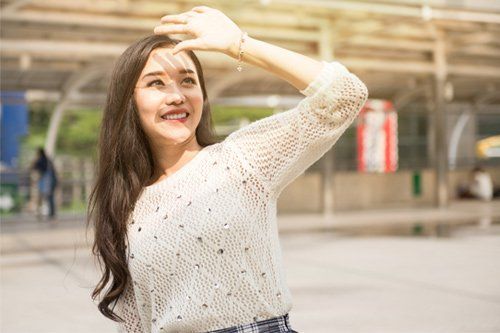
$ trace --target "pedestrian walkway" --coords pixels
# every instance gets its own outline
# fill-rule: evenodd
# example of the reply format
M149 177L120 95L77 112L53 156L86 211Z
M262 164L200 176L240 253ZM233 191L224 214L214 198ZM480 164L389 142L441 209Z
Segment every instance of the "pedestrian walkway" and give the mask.
M294 306L290 314L291 325L300 333L393 333L500 332L500 226L498 222L498 203L488 206L471 203L469 207L455 208L449 211L382 211L367 213L337 213L326 228L320 224L326 222L321 216L279 216L282 249L288 284L292 293ZM86 241L83 219L67 217L53 225L31 221L2 221L1 242L1 280L2 318L0 331L8 333L59 333L116 332L115 324L101 316L89 295L100 276L89 247L91 234ZM382 235L382 230L389 225L423 223L424 227L438 223L453 225L446 233L421 233L416 236L385 229L389 234ZM357 229L378 226L370 235ZM298 220L310 228L298 227Z
M485 202L475 200L454 201L446 208L442 209L431 207L424 207L389 209L365 210L337 212L329 216L305 214L281 215L278 220L280 230L284 232L303 231L318 231L329 230L371 234L378 233L387 234L392 232L403 233L416 227L427 228L427 231L444 226L450 227L480 223L485 226L496 223L500 223L500 200Z
M403 235L430 235L435 234L446 235L452 228L467 225L479 225L486 228L490 225L500 223L500 200L489 202L471 201L453 202L447 209L427 208L386 209L374 210L339 212L329 216L314 214L278 215L278 222L280 234L301 232L332 231L346 235L356 235L363 234L372 235L379 234L386 235L390 234ZM1 253L8 253L17 252L25 249L57 249L89 246L92 241L92 232L86 233L85 226L86 217L82 215L65 214L55 222L39 222L31 215L16 216L2 219L1 229Z

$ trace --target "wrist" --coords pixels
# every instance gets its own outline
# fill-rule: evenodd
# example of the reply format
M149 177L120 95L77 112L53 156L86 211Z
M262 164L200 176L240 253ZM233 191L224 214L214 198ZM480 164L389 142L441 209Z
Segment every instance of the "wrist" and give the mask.
M230 46L227 51L226 54L235 59L239 58L240 49L243 45L242 46L243 41L243 37L244 31L240 31L240 32L237 36L234 41ZM248 35L245 38L246 41L249 38Z

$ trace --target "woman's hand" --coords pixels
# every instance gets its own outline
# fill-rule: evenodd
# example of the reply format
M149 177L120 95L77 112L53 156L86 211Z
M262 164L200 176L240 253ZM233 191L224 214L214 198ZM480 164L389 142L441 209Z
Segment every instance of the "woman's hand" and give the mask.
M186 34L196 37L193 39L188 39L177 44L172 51L174 55L183 50L193 50L216 51L221 52L235 58L238 56L239 46L241 31L237 25L223 13L216 9L205 6L196 6L190 11L176 15L167 15L161 18L161 24L154 29L154 34Z

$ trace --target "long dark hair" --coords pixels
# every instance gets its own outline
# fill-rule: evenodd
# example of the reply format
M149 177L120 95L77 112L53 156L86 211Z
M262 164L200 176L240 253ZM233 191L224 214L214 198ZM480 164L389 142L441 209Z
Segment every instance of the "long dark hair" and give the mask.
M114 306L131 278L126 259L126 224L133 207L143 188L153 176L154 162L152 152L146 134L141 127L136 104L133 97L134 88L152 50L161 47L172 47L181 41L162 35L150 35L135 42L126 49L116 62L110 79L100 132L96 173L96 180L90 196L87 215L87 229L92 222L94 228L93 255L97 257L100 268L104 268L102 276L92 293L92 300L96 299L109 283L109 286L98 304L99 311L105 316L117 322L124 320L114 312ZM214 130L201 65L193 51L186 51L196 67L204 99L202 116L196 131L196 137L199 144L204 147L217 142Z

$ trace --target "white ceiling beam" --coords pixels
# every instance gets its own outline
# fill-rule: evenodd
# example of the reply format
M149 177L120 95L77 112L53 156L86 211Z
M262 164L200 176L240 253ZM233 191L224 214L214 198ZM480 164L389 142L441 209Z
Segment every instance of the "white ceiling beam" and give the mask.
M398 16L418 18L422 18L422 6L412 6L382 3L377 3L361 1L336 1L314 0L305 1L301 0L273 0L272 3L275 4L299 6L308 10L315 9L319 9L323 11L332 11L334 12L339 10L364 12L374 14L378 14L392 16ZM464 9L438 8L431 8L431 20L444 20L489 23L500 24L500 13L475 11Z
M215 99L210 102L216 105L233 106L262 107L284 109L293 107L297 105L303 98L299 95L239 95L241 96L227 97L220 97Z
M16 57L23 53L27 53L34 56L48 54L61 55L75 59L86 59L94 57L115 57L120 55L126 48L128 44L100 42L73 42L49 40L24 40L2 39L2 55ZM397 51L398 50L429 51L433 43L427 42L396 40L383 38L353 37L350 41L336 44L336 47L371 47ZM500 56L500 49L486 46L473 46L456 49L451 45L450 49L450 53L461 53L465 55L479 55L496 57ZM313 33L306 36L301 36L305 38L318 38ZM303 46L302 50L308 49Z
M500 67L496 66L472 65L461 64L459 65L448 64L448 73L452 76L460 76L481 77L496 78L500 78Z
M500 43L500 36L496 33L492 31L481 31L477 32L471 33L450 34L446 38L454 43L461 43L469 45L474 44L479 45L493 43Z
M115 3L117 1L78 1L56 0L31 0L32 3L37 5L28 8L46 11L49 10L61 11L59 10L73 11L77 13L101 14L128 14L132 13L135 16L150 16L158 21L161 16L169 14L179 13L183 11L188 10L198 4L176 1L169 2L147 1L138 1L128 2L124 5ZM299 24L304 27L314 28L317 25L314 19L308 16L302 15L293 15L289 12L266 10L266 6L253 6L259 8L253 8L247 5L243 12L240 7L234 7L234 1L226 2L220 1L216 1L215 8L219 8L234 20L240 22L258 22L261 24L267 22L271 22L275 25L284 26L295 26Z
M167 10L168 6L161 9L146 12L128 8L116 9L113 11L100 11L93 6L94 3L84 2L92 7L87 11L76 3L69 1L65 1L56 6L44 8L42 4L37 7L32 7L18 11L5 13L0 14L2 21L7 22L22 22L85 25L113 28L140 29L150 29L159 24L160 18L164 15L171 13L178 13L178 11L172 10ZM317 26L316 20L311 17L289 13L281 13L261 11L246 9L244 11L228 8L225 12L231 19L240 24L246 24L250 25L255 24L261 26L271 22L273 26L289 27L316 28ZM61 11L70 6L71 11L65 12L62 16Z
M449 43L451 46L448 52L450 54L461 54L467 56L475 56L494 57L498 58L500 64L500 47L492 47L485 45L474 45L459 47L453 47L453 44Z
M176 12L182 9L185 5L178 1L161 2L147 1L130 1L119 3L116 1L103 0L95 1L75 0L71 1L61 0L30 0L31 4L27 7L30 9L45 10L59 10L81 12L113 14L122 13L134 13L138 16L144 16L157 14L162 13Z
M37 55L44 54L50 59L60 57L64 59L82 57L93 58L98 57L115 58L121 54L127 46L123 44L100 43L33 41L0 40L2 47L2 52L9 55L27 53L36 57ZM382 71L404 73L423 73L430 74L434 72L434 67L431 62L405 61L397 61L389 59L381 59L346 57L339 57L340 61L350 68L357 70ZM500 77L500 67L477 65L450 65L450 75L476 76L483 77ZM209 67L222 68L234 66L235 60L219 53L198 51L197 53L202 63L206 63ZM318 58L318 56L313 54L305 54L313 58Z
M432 15L434 20L444 20L461 21L470 22L487 23L500 24L500 14L498 13L479 12L473 11L460 10L448 9L432 9Z
M269 6L256 6L245 8L244 12L239 10L233 5L224 8L224 2L220 1L214 2L221 5L215 7L223 9L233 20L240 22L272 22L277 25L289 25L294 26L298 24L308 27L316 26L315 20L305 15L297 15L292 12L276 13L272 6L281 5L289 5L295 12L304 10L315 9L327 14L335 14L340 10L371 13L392 16L401 16L422 19L422 8L418 6L412 6L392 4L371 3L356 1L324 1L312 0L305 2L301 0L273 0ZM1 13L2 20L23 20L34 19L24 15L40 12L49 16L56 15L63 19L76 13L93 17L104 16L112 22L108 23L114 25L113 18L117 19L116 14L128 14L132 13L136 16L142 17L146 16L159 17L151 20L157 22L161 16L170 13L177 13L191 7L194 3L189 3L129 2L125 5L118 5L113 1L76 1L32 0L27 7L32 9L5 13ZM433 19L449 21L491 23L500 24L500 13L481 12L462 9L438 8L432 8ZM126 19L128 26L137 26L135 20ZM60 10L70 11L61 16ZM47 9L57 11L52 14ZM116 15L101 15L103 14L114 14Z
M63 97L63 93L59 91L55 90L50 90L28 89L25 96L28 102L59 102ZM106 99L106 93L89 93L73 92L68 96L67 95L66 100L71 103L81 103L88 102L96 104L102 104Z
M432 74L434 70L433 64L431 62L405 61L396 61L366 58L352 57L347 58L342 58L341 62L347 67L354 70L372 71L376 71L398 73Z
M429 41L420 41L404 39L397 39L387 38L372 36L354 36L350 38L337 44L336 42L336 47L345 45L349 46L372 47L387 49L388 48L398 50L428 51L431 51L433 47L433 42Z
M17 11L24 6L28 5L29 3L33 1L34 0L17 0L9 3L2 7L2 14L8 14Z
M79 60L96 60L96 58L111 60L115 59L123 53L128 46L127 44L109 43L75 42L46 41L38 40L9 40L1 39L0 44L2 45L1 56L18 56L22 54L28 54L34 58L38 58L51 60L60 59L66 60L70 59ZM209 62L213 68L227 67L235 64L236 60L220 53L211 52L197 51L197 55L201 62Z
M56 61L37 61L37 59L32 59L30 64L28 70L38 72L62 72L75 71L81 69L84 65L81 63L72 61L68 62L61 61L61 59L57 59ZM2 58L2 70L15 71L24 71L21 67L20 61L21 55L17 55L7 58Z
M107 43L79 42L39 40L1 39L0 43L2 47L1 51L2 55L10 56L18 54L27 53L33 56L44 55L62 56L66 58L81 59L85 59L91 57L111 57L113 58L120 55L125 50L128 44Z
M20 22L29 23L48 24L72 26L89 26L95 28L128 29L127 30L151 30L159 23L159 19L148 19L131 17L127 18L105 15L66 13L48 12L28 10L23 10L22 12L18 12L6 14L0 14L1 22Z
M431 41L420 41L408 39L392 38L372 36L354 36L340 42L336 42L336 47L370 47L382 49L399 50L421 51L423 52L432 51L434 43ZM464 46L458 45L452 41L446 40L448 53L459 53L472 56L483 56L500 57L500 48L492 47L485 45L470 45Z
M119 29L132 30L137 30L146 33L153 33L153 28L159 24L159 19L120 18L120 17L99 16L88 14L68 14L62 15L58 13L26 12L7 15L1 17L3 21L12 22L26 22L42 24L49 24L87 27L117 29L118 34ZM254 22L255 26L240 24L240 27L250 35L257 38L266 38L287 40L300 41L316 41L318 32L311 30L309 31L283 27L284 28L272 28L262 27L262 22L258 23Z

